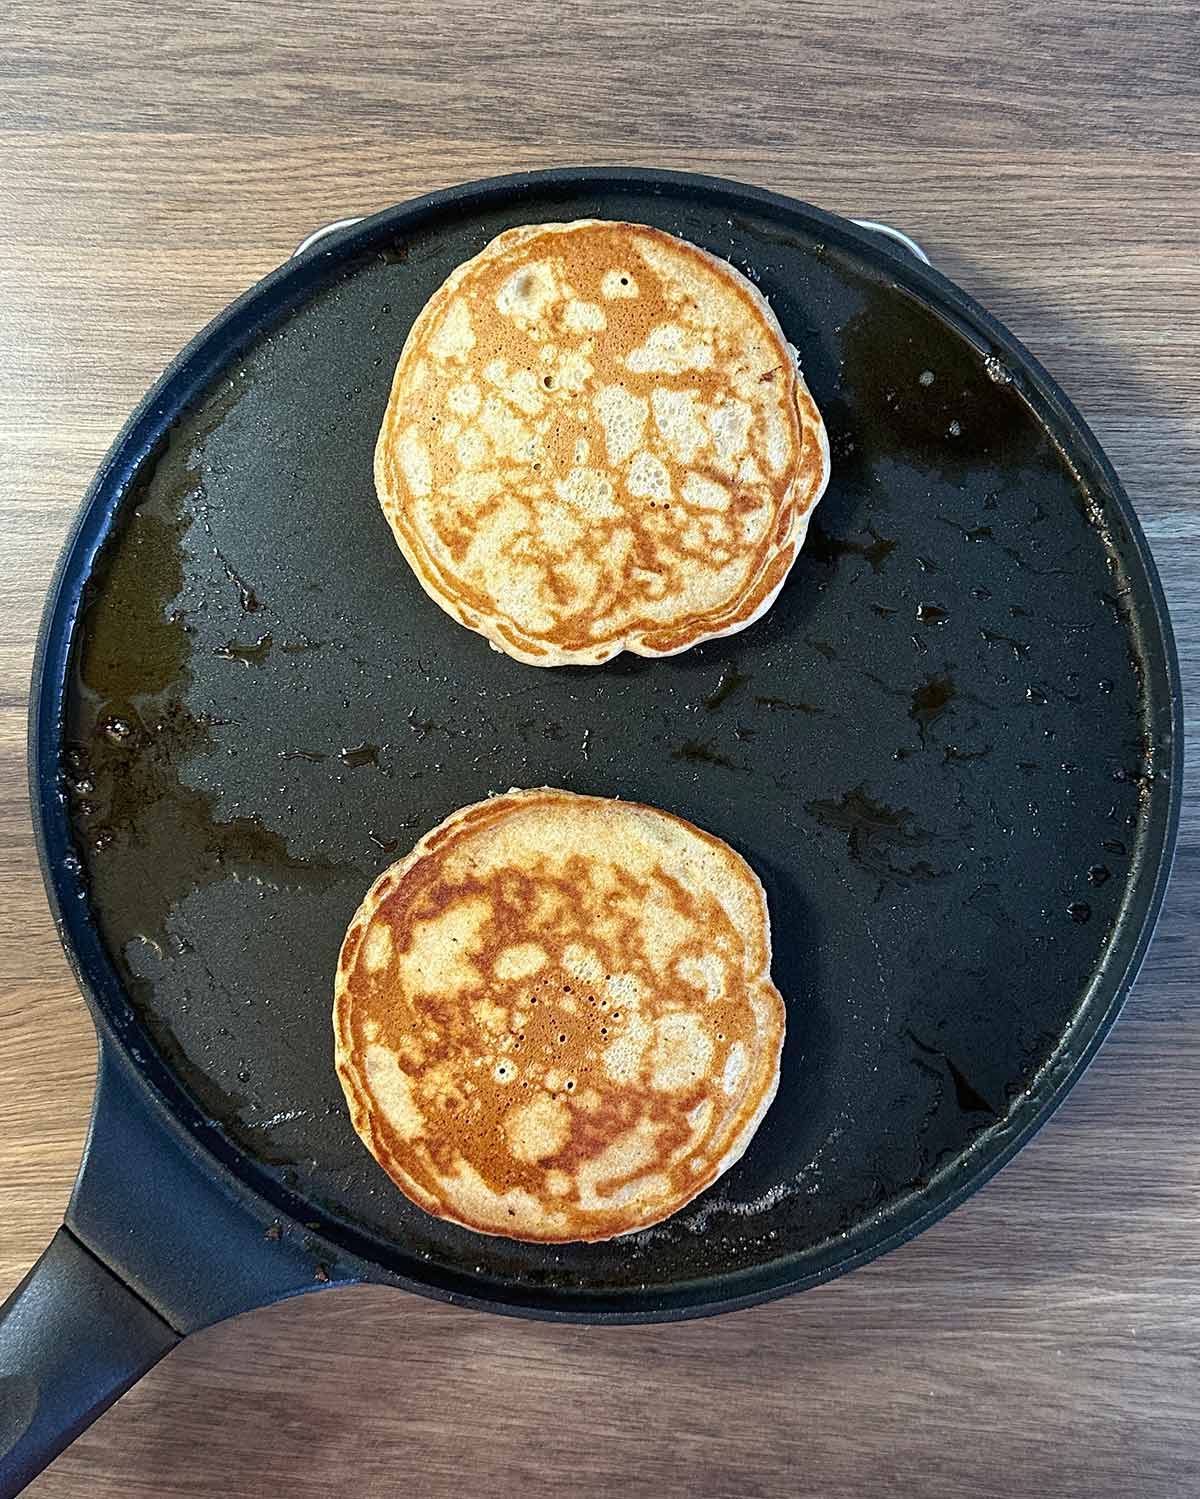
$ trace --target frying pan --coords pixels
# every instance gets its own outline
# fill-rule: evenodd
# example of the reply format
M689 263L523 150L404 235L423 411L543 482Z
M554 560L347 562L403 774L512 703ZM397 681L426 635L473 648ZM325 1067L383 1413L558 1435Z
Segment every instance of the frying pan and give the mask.
M49 594L34 674L30 750L33 809L49 900L99 1033L99 1077L92 1129L63 1229L0 1315L2 1492L12 1493L185 1334L248 1308L318 1287L370 1280L502 1313L595 1322L665 1320L719 1312L818 1284L908 1239L977 1189L1043 1123L1085 1067L1120 1009L1149 940L1169 869L1181 780L1180 690L1169 624L1151 556L1115 474L1071 403L1015 338L940 274L874 231L777 195L709 177L623 169L555 171L472 183L395 207L321 240L231 305L179 356L119 436L91 488ZM344 927L376 873L454 808L497 790L543 783L651 802L708 827L747 856L767 887L789 1027L779 1096L745 1157L714 1189L664 1225L609 1244L544 1247L479 1237L424 1215L390 1186L352 1133L332 1064L330 980ZM513 223L590 216L648 221L728 258L763 289L796 346L831 433L834 475L794 574L772 611L745 633L666 660L619 658L603 668L536 671L496 654L428 601L395 550L373 494L371 454L394 363L412 319L451 269Z

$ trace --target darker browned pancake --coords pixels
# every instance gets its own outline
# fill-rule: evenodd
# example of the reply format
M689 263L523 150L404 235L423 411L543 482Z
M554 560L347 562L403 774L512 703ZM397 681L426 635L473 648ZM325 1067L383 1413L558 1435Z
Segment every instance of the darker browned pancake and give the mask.
M775 1093L784 1027L783 1003L770 980L769 926L763 888L747 864L719 839L652 807L545 789L510 793L460 810L377 880L349 928L339 961L334 1014L337 1065L355 1128L397 1186L429 1212L483 1232L542 1241L601 1240L661 1221L706 1188L741 1155Z

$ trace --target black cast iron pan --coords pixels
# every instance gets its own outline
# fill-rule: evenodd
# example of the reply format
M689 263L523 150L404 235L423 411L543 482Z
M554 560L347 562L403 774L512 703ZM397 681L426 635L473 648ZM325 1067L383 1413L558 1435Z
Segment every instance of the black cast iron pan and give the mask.
M94 483L50 594L35 673L31 737L32 795L49 896L100 1035L100 1081L91 1138L63 1231L2 1314L4 1480L11 1492L183 1334L243 1309L319 1285L371 1279L509 1314L598 1321L677 1319L745 1305L829 1279L911 1236L971 1193L1026 1141L1082 1071L1118 1012L1147 944L1169 867L1180 783L1179 688L1170 630L1152 562L1120 483L1071 404L1017 341L941 275L867 230L782 197L715 179L625 169L509 177L437 193L352 226L271 275L219 317L164 375L118 439ZM390 1186L352 1133L331 1061L330 979L347 919L377 872L451 810L497 789L546 783L651 802L711 828L747 856L767 885L789 1027L780 1095L746 1157L705 1197L663 1226L608 1245L543 1248L478 1237L425 1216ZM833 439L833 479L791 580L769 615L743 634L660 662L623 657L601 669L534 670L498 655L427 601L393 545L372 491L371 452L395 360L412 319L449 271L509 224L587 215L645 220L726 256L762 287L795 344Z

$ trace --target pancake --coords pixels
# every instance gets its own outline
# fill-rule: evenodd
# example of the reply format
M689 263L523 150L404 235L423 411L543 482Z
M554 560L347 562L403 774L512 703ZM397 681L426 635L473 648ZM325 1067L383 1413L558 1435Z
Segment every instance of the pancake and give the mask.
M601 664L623 650L658 657L743 629L770 607L792 566L830 471L825 428L777 319L761 293L728 263L660 230L623 222L582 220L509 229L451 274L414 323L399 359L375 454L376 489L396 540L425 591L450 615L519 661L540 666Z
M785 1021L783 1001L770 980L770 931L764 888L746 862L719 838L649 806L543 788L509 793L460 809L376 880L349 927L338 963L334 1010L336 1065L356 1132L396 1185L428 1213L483 1233L551 1243L610 1238L658 1223L705 1190L742 1155L776 1092Z

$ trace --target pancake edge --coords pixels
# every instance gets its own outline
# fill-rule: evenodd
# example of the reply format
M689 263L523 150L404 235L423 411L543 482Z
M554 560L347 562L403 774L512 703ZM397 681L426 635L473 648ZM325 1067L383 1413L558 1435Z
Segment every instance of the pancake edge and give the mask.
M538 1244L597 1243L630 1237L668 1222L710 1188L742 1158L777 1095L781 1077L781 1058L787 1030L787 1004L770 977L773 954L770 914L764 885L748 861L725 840L677 815L650 804L568 791L560 787L512 788L459 808L422 836L410 852L381 872L354 913L340 948L334 986L333 1025L335 1066L356 1135L397 1189L430 1216L484 1236ZM550 795L606 805L618 804L681 824L690 833L718 847L748 879L757 894L762 920L763 967L745 980L747 995L756 992L772 1004L776 1026L773 1055L769 1054L770 1036L763 1042L764 1068L769 1062L771 1079L759 1104L724 1153L668 1211L625 1229L591 1234L508 1235L457 1216L406 1174L393 1159L391 1166L372 1126L370 1102L353 1066L348 977L354 970L353 961L370 921L385 898L400 885L408 871L443 841L451 841L458 823L494 803L532 800Z
M731 263L680 236L633 221L592 219L515 226L494 237L481 251L456 267L429 299L411 327L398 358L374 451L374 475L377 497L395 541L425 594L460 625L486 638L493 649L527 665L549 668L574 665L602 665L625 651L651 659L678 655L698 644L735 635L761 619L778 598L805 541L811 517L832 476L830 445L823 419L803 377L798 350L789 341L765 294ZM791 505L794 519L787 535L768 552L758 573L720 612L725 613L750 596L782 557L786 559L776 581L749 613L715 629L694 628L678 645L654 646L649 639L685 629L686 621L638 629L578 649L530 649L506 633L496 622L496 616L476 613L435 582L425 558L403 533L391 514L403 508L391 491L386 472L386 454L397 408L396 398L407 351L481 259L492 256L502 241L505 252L529 238L594 225L634 229L686 247L747 294L787 355L794 379L793 396L803 441L796 461L797 477L780 506L780 514ZM819 468L802 498L795 493L806 478L805 452L810 438L816 442Z

